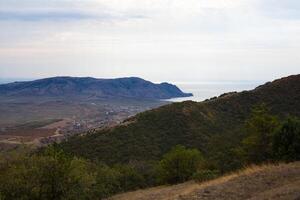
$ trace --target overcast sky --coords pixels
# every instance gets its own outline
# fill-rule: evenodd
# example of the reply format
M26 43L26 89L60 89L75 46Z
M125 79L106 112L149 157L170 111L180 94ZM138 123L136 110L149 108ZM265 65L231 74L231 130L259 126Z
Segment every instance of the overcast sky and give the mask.
M300 0L46 0L0 0L0 78L16 77L29 78L36 78L62 75L103 77L101 78L132 76L137 76L154 81L187 81L232 80L269 80L283 76L300 73Z

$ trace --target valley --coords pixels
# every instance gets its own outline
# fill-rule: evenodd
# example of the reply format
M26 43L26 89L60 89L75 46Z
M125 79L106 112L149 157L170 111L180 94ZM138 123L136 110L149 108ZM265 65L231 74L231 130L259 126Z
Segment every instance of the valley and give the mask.
M170 103L160 99L182 96L187 96L191 95L181 92L176 86L165 84L154 84L145 80L136 78L111 79L110 80L87 78L57 77L33 81L12 83L0 85L0 149L12 148L20 144L28 144L36 146L41 146L60 141L70 136L86 132L114 126L120 123L127 118L133 116L138 113Z
M59 100L45 99L27 99L21 102L16 100L7 102L0 102L0 112L3 114L0 114L0 149L9 146L13 147L19 144L30 144L39 146L48 144L54 142L58 142L67 137L92 130L117 125L127 118L143 111L147 110L166 104L167 102L156 100L145 100L139 101L134 99L106 100L93 100L85 101L72 99L72 101L64 99Z

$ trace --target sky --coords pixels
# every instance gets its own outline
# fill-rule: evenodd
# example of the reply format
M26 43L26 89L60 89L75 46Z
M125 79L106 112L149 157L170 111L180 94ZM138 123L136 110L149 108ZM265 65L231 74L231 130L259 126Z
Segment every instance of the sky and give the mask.
M236 81L243 80L271 80L288 75L300 73L300 0L294 0L46 0L0 0L0 78L38 78L54 76L88 76L106 78L136 76L155 81L192 82L230 80Z

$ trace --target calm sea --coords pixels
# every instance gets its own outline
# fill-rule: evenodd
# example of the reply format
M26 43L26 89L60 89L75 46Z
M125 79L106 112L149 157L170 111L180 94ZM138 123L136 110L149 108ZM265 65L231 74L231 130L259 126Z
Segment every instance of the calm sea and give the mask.
M30 81L34 79L22 78L0 78L0 84L3 84L10 83L18 81L18 82L25 81Z
M193 93L194 96L190 97L182 98L177 98L169 99L169 101L176 102L180 102L188 100L197 101L203 101L210 98L229 92L234 92L234 91L238 92L255 89L258 86L264 83L264 81L255 81L251 82L213 82L191 83L181 83L175 84L183 91L189 93Z

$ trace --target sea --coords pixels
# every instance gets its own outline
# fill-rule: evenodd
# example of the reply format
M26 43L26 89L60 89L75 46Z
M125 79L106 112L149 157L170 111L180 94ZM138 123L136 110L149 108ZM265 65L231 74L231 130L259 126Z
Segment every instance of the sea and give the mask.
M0 78L0 84L5 84L14 82L18 81L16 82L27 81L31 81L35 79L23 78Z
M232 81L224 81L220 82L203 82L183 83L179 83L175 84L184 92L187 93L191 93L194 95L190 97L178 98L173 98L168 100L168 101L175 102L180 102L190 100L199 102L213 97L217 97L225 93L232 92L238 92L251 90L256 88L256 87L265 83L265 81L238 81L240 82Z

